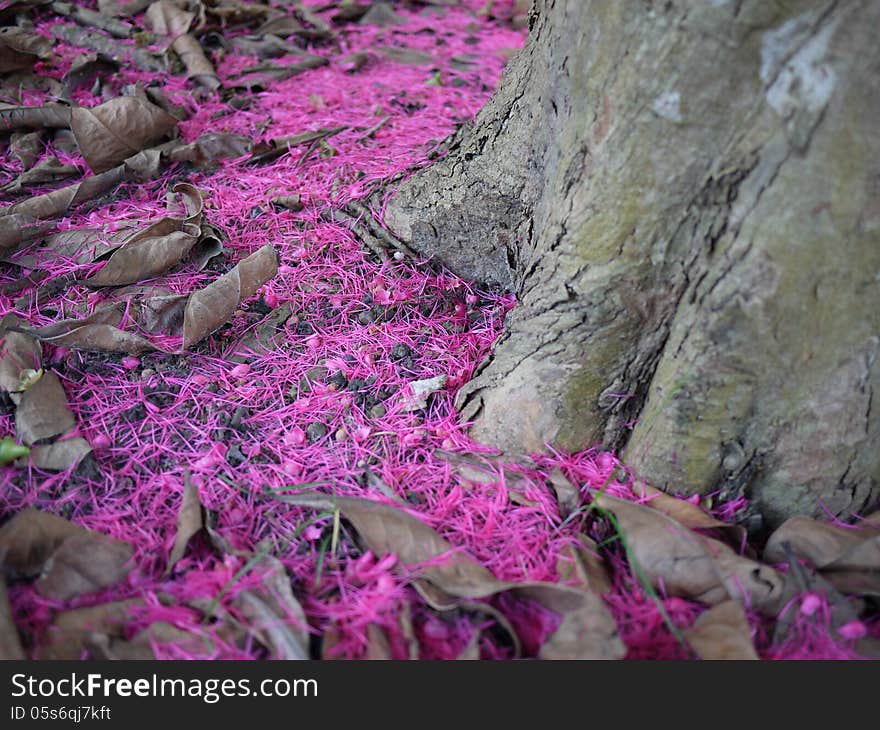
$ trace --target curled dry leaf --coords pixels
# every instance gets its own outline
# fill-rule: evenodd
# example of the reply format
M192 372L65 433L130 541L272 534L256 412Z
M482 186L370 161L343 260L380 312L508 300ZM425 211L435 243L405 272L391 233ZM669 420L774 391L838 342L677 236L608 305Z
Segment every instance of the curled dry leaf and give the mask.
M713 605L732 598L763 612L773 614L778 611L785 596L785 582L783 576L773 569L738 555L725 543L697 534L667 515L649 507L604 495L596 497L597 506L614 514L628 548L628 555L638 563L652 585L669 594L685 597Z
M271 245L266 245L240 262L231 270L204 288L191 294L187 301L184 316L183 332L184 348L190 347L209 335L230 319L242 301L252 296L265 283L277 273L278 261L276 252Z
M43 131L35 131L33 132L18 132L11 134L9 142L9 153L11 157L19 161L23 170L28 170L38 161L43 150Z
M752 640L751 628L741 605L735 601L728 600L713 607L702 614L690 629L684 632L685 638L700 658L706 660L755 660L759 659Z
M25 187L56 182L80 174L79 168L74 165L61 163L56 157L50 156L45 158L28 170L24 172L3 188L4 192L11 193L16 193Z
M8 329L12 327L21 328L26 322L14 314L7 314L0 321L0 391L14 392L18 390L26 372L40 370L42 361L42 347L38 341L28 335Z
M367 548L377 555L395 553L404 566L426 564L420 571L422 577L450 595L467 598L481 598L495 593L504 586L490 571L462 552L454 550L453 546L430 527L406 512L383 503L351 497L329 496L314 491L282 497L283 502L332 511L339 509L354 527L363 540ZM442 562L436 559L443 556Z
M109 15L93 10L69 3L56 1L52 3L52 10L62 16L73 18L78 24L97 28L106 32L115 37L124 39L130 37L134 29L131 24L117 19Z
M98 173L107 171L160 140L176 127L177 119L144 98L132 96L116 98L92 108L76 107L71 112L71 127L82 155L93 172Z
M428 66L435 65L435 59L429 54L408 47L382 46L376 49L386 58L391 61L405 65Z
M13 215L21 215L36 219L46 219L61 215L80 203L91 200L103 194L122 182L129 180L147 180L157 175L162 163L162 148L147 149L133 156L120 165L100 174L86 178L82 181L51 192L30 198L3 209L4 218Z
M215 73L213 66L206 56L199 42L188 32L195 16L191 13L183 10L167 0L160 0L151 4L147 10L146 19L149 26L158 36L164 37L174 51L180 58L187 70L188 76L207 89L212 90L219 88L221 84Z
M72 24L58 24L52 26L50 30L53 36L79 48L88 49L113 58L125 65L151 72L166 71L166 64L163 59L158 58L149 51L132 45L123 44L101 32L97 32L81 26Z
M157 659L156 650L164 645L172 646L189 657L202 658L210 658L214 652L213 642L208 638L179 628L165 621L157 621L152 623L129 640L110 633L91 632L83 640L83 645L88 651L90 658L98 660L138 660L143 661Z
M7 660L23 660L25 656L18 631L14 622L11 608L8 597L5 578L0 574L0 661Z
M557 565L557 570L561 582L603 595L611 592L612 586L606 567L598 552L597 546L591 539L584 535L579 535L579 544L570 544L563 547Z
M447 606L462 598L473 608L467 599L485 598L507 592L521 599L536 601L561 617L560 625L539 650L541 658L621 658L626 650L618 636L616 625L601 598L595 593L549 583L509 583L498 580L490 571L460 551L455 551L450 543L418 519L398 508L364 499L324 495L314 491L283 497L285 502L327 510L340 510L355 528L368 549L378 555L395 553L402 565L418 569L421 581L427 582L431 586L419 588L423 596L432 596L432 605Z
M92 286L119 286L149 279L166 271L181 261L195 245L201 234L201 223L203 204L201 193L193 186L185 183L176 185L173 190L182 198L186 211L186 217L165 216L144 229L130 236L112 254L104 267L85 282Z
M175 541L171 551L165 573L170 574L176 564L183 556L190 541L204 526L204 509L199 499L198 488L187 478L184 487L181 506L178 516Z
M867 520L857 527L848 528L821 522L805 516L797 516L788 520L771 535L764 552L764 558L771 562L784 562L786 558L784 544L789 543L795 556L806 560L821 571L846 570L857 570L880 571L880 525Z
M579 507L581 497L579 489L564 475L561 469L556 467L549 473L549 482L556 496L560 511L560 515L564 518L567 517Z
M674 497L643 482L638 481L633 484L633 493L645 500L646 505L653 509L663 513L690 529L712 535L717 534L723 536L732 544L736 546L743 545L747 533L743 527L722 522L711 516L700 507L687 500Z

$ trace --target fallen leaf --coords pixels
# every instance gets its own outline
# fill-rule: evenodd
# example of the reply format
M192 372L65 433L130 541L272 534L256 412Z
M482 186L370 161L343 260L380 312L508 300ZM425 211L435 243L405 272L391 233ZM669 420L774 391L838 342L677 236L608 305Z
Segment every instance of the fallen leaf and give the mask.
M254 570L266 570L262 578L262 584L257 588L246 589L238 594L233 602L234 607L248 620L249 626L256 634L262 644L271 650L271 659L288 660L309 660L309 649L308 626L304 611L292 592L288 575L282 564L276 558L266 555L261 558Z
M66 539L89 533L86 529L57 516L31 508L25 508L0 527L0 560L6 575L13 579L30 578L38 576L49 558Z
M572 584L576 587L603 595L611 592L612 586L610 577L596 545L591 539L584 535L579 535L579 544L568 544L561 549L559 558L556 565L560 581L566 584Z
M37 591L44 596L57 600L64 601L116 584L125 578L131 570L132 545L89 531L83 534L73 535L65 539L46 561L41 576L35 584Z
M5 578L0 574L0 661L7 660L22 660L26 658L18 631L14 621L7 591Z
M557 498L560 510L560 516L566 518L579 507L581 497L579 489L568 479L558 467L554 467L549 475L549 482Z
M198 488L190 480L186 479L180 508L177 521L177 530L174 544L170 553L165 573L169 575L178 561L182 558L190 541L204 526L204 509L199 499Z
M480 598L493 594L505 586L490 571L462 552L454 550L452 545L419 519L397 508L378 502L350 497L326 495L312 491L279 497L282 502L330 511L340 510L362 538L366 547L376 555L395 554L404 566L414 566L424 564L419 571L421 577L429 581L446 593L457 597ZM441 555L445 558L442 562L437 560Z
M614 514L631 555L652 585L670 595L685 597L713 605L732 598L760 611L772 614L778 611L785 594L783 576L773 569L738 555L725 543L697 534L667 515L649 507L604 495L597 496L594 504Z
M81 174L79 168L74 165L63 164L55 156L49 156L42 160L30 169L24 172L9 184L3 187L4 192L11 193L19 193L22 188L56 182Z
M391 5L386 2L377 2L367 7L367 11L359 21L359 25L372 25L380 27L399 26L404 25L408 22L404 17L395 12Z
M856 527L848 528L821 522L805 516L796 516L786 521L770 537L764 550L764 559L770 562L784 562L786 558L784 544L789 543L794 554L822 571L880 571L880 526L867 521Z
M0 129L7 131L19 129L29 129L36 130L62 128L70 127L71 113L70 107L58 104L51 104L40 107L14 107L0 109Z
M198 40L188 32L195 16L191 13L183 10L167 0L160 0L151 4L147 10L145 17L148 25L156 35L164 37L172 49L180 58L187 70L188 76L207 89L214 90L221 86L213 66L206 56Z
M29 447L38 442L58 436L76 427L76 421L67 403L67 398L60 381L54 372L45 372L33 386L17 396L18 400L15 415L16 431L20 440Z
M677 498L667 494L641 481L636 481L633 485L633 493L645 500L643 504L665 514L690 529L711 535L718 534L723 535L732 545L737 546L743 545L746 533L744 528L719 521L707 513L700 507L686 500Z
M176 127L178 120L144 98L129 96L116 98L92 108L76 107L71 112L71 127L80 150L91 170L96 173L107 171L160 140Z
M305 144L311 144L333 136L347 129L347 127L323 128L294 135L271 139L267 141L260 142L254 145L250 161L252 163L266 163L274 160L290 151L291 148Z
M87 651L87 645L101 636L124 638L126 626L133 620L133 612L144 605L139 598L68 610L58 613L40 640L38 658L44 660L72 660L81 658Z
M507 592L521 599L533 600L560 616L560 625L539 650L539 655L544 658L621 658L626 650L618 636L616 625L605 604L597 594L550 583L511 583L500 581L486 568L459 551L427 525L401 509L373 501L351 497L331 496L312 491L281 497L283 502L330 511L340 510L358 533L368 549L376 555L396 554L401 565L418 571L417 588L423 580L432 586L435 604L451 603L442 595L466 599L485 598ZM423 584L419 591L425 596Z
M54 443L34 446L29 449L29 463L36 468L48 471L64 471L75 466L93 450L85 439L78 437L60 440Z
M732 599L718 604L703 613L696 621L692 627L683 633L687 641L701 659L706 660L755 660L759 659L751 637L751 628L741 605Z
M376 49L390 61L406 65L429 66L435 65L435 59L429 54L407 47L380 46Z
M9 464L22 457L26 456L31 452L28 447L19 444L10 436L0 438L0 466L4 466Z
M186 217L166 216L154 222L145 229L130 236L111 255L105 266L85 282L91 286L119 286L149 279L163 273L180 262L193 248L201 235L201 221L203 206L202 196L198 189L188 184L178 184L172 190L183 199L186 210Z
M242 73L232 79L230 84L232 89L263 90L269 88L273 83L285 80L308 71L328 65L329 61L323 57L315 55L305 55L298 61L284 65L265 63L244 69Z
M253 145L249 138L239 135L224 133L206 133L201 136L191 143L177 147L169 155L171 160L177 162L189 162L198 167L206 167L225 159L244 157L249 154Z
M26 321L11 313L0 319L0 367L0 391L14 392L18 390L24 373L29 370L33 371L41 368L42 358L42 347L37 340L21 332L10 330L10 327L20 328L26 325Z
M30 69L38 60L49 57L52 50L52 43L50 39L36 33L30 32L16 26L8 26L0 28L0 75L13 71Z
M9 153L12 158L18 160L23 170L29 170L39 159L44 147L43 134L42 130L33 132L18 132L11 134L9 142Z
M208 336L229 320L242 302L255 294L259 288L276 274L278 265L277 255L273 247L268 244L238 263L234 268L205 287L191 294L187 301L184 317L183 330L183 348L188 348Z
M177 627L165 621L155 621L130 639L126 639L113 634L93 632L84 638L83 645L88 651L91 659L102 660L137 660L142 661L158 659L156 649L165 645L170 645L189 658L210 658L214 651L213 642L208 638Z

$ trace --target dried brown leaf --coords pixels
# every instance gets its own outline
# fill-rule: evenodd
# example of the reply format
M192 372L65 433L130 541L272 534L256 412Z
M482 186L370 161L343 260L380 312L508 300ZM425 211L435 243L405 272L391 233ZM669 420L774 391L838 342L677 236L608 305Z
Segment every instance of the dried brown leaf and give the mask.
M33 338L23 333L7 329L13 327L19 328L25 325L25 321L14 314L7 314L0 321L0 368L0 391L14 392L18 390L25 371L35 371L40 369L42 361L42 348L39 342Z
M51 344L70 348L106 352L122 352L135 355L157 349L152 343L139 335L122 330L118 328L123 312L113 303L96 310L86 318L61 320L45 327L30 331L31 335Z
M12 158L18 160L21 165L23 170L29 170L39 159L44 147L43 134L42 130L32 132L18 132L14 133L10 136L9 147L9 153Z
M85 439L78 437L56 441L56 443L41 445L31 447L29 457L22 460L25 464L29 463L36 468L48 471L64 471L76 465L93 450Z
M57 103L40 107L15 107L0 109L0 129L6 130L27 129L36 130L62 128L70 127L71 113L71 108Z
M191 294L187 302L184 317L183 332L184 348L190 347L212 333L230 319L242 301L252 296L259 288L276 274L278 265L277 255L272 245L266 245L240 262L231 270L204 288Z
M731 598L746 603L752 607L772 614L778 610L785 594L783 576L773 569L738 555L725 543L697 534L667 515L649 507L604 495L596 498L596 506L614 513L631 553L652 584L671 595L681 596L713 605Z
M4 215L0 219L14 215L22 215L37 219L47 219L63 214L73 207L83 202L96 198L122 182L129 180L145 180L156 176L162 164L162 149L157 148L143 151L133 156L120 165L100 174L86 178L82 181L42 195L32 197L8 207L3 210Z
M98 173L107 171L160 140L176 127L178 120L144 98L130 96L116 98L92 108L76 107L71 112L71 126L82 154L92 171Z
M60 163L57 157L50 156L45 158L28 170L19 175L15 180L3 187L4 191L8 193L19 193L22 188L26 187L51 183L66 179L80 174L79 168L74 165Z
M759 659L754 647L751 635L751 628L741 605L735 601L728 600L713 607L702 614L690 629L684 632L685 637L700 659L707 660L755 660Z
M200 226L203 206L201 193L193 185L179 184L173 189L183 200L187 213L185 218L166 216L131 236L112 254L104 267L85 281L91 286L119 286L145 280L163 273L181 261L193 249L201 234Z
M274 160L288 152L291 148L305 144L311 144L333 136L349 128L342 125L342 127L326 128L301 133L289 136L271 139L254 145L250 162L255 163L265 163Z
M408 47L384 46L376 48L384 57L393 62L406 65L425 66L431 66L436 65L435 59L430 55L424 52Z
M232 79L231 88L253 90L269 88L275 82L285 80L310 70L328 65L329 61L323 57L309 54L304 56L299 60L293 63L283 65L266 63L244 69L241 74Z
M30 69L36 61L51 56L52 46L52 41L39 34L28 31L16 26L8 26L0 28L0 75L13 71Z
M49 230L53 224L39 220L25 213L13 213L0 216L0 252L4 257L23 244L33 240Z
M738 546L743 544L746 534L745 529L740 526L732 525L718 520L707 513L700 507L686 500L674 497L663 492L642 482L635 482L632 489L636 495L647 500L645 504L653 509L663 513L690 529L700 532L704 531L708 534L721 534L732 544Z
M453 551L452 545L420 520L398 508L364 499L325 495L315 492L306 492L282 498L285 502L327 510L339 509L355 528L368 549L378 555L392 553L397 555L401 564L408 567L419 566L420 582L425 581L433 587L419 586L423 596L433 591L435 602L444 603L443 595L464 599L483 598L507 592L521 599L534 600L561 617L560 625L540 649L540 656L547 658L620 658L626 651L617 634L617 626L598 594L549 583L508 583L498 580L483 566L460 552Z
M15 413L16 431L20 440L28 446L63 434L75 427L76 421L68 406L65 392L57 375L51 372L46 372L30 387L20 394Z
M21 660L26 659L18 631L13 619L12 610L9 602L5 578L0 574L0 661L7 660Z
M64 601L113 585L125 578L131 570L131 561L133 550L131 545L94 532L87 533L68 537L49 558L43 568L43 572L36 584L37 591L48 598Z
M170 160L178 162L189 162L198 167L206 167L225 159L242 157L250 153L253 143L249 138L239 135L224 133L206 133L191 143L177 147L170 153Z
M443 562L424 566L420 571L421 576L454 597L479 598L491 595L506 587L490 571L460 551L454 551L452 545L419 519L398 508L377 502L358 498L327 495L316 492L307 492L284 497L283 502L332 511L338 508L355 528L368 549L379 556L393 552L404 566L415 566L428 562L436 563L437 557L448 556Z
M107 603L59 612L40 640L39 659L46 660L69 660L78 659L88 652L88 645L100 640L101 636L124 638L125 628L133 619L132 612L142 606L144 602L138 599Z
M190 541L204 526L204 510L199 498L198 488L191 481L186 480L177 521L177 530L174 544L171 551L165 573L170 574L176 564L183 556Z
M557 562L557 571L561 582L602 595L610 593L612 588L611 581L604 563L598 552L597 546L591 539L584 535L579 535L579 545L572 544L564 546L560 552L560 557Z
M86 529L57 516L31 508L25 508L0 527L0 561L5 572L11 579L32 578L39 575L50 556L69 538L89 534Z
M261 643L271 650L271 658L282 660L309 660L309 649L308 626L304 611L292 592L288 575L281 562L271 556L263 556L253 570L267 570L259 587L244 590L235 597L234 606L248 621L248 625L258 637Z
M385 630L380 626L374 623L370 623L367 627L367 647L363 658L367 660L393 660L394 658L389 639Z
M579 490L563 473L557 466L549 473L549 478L550 484L556 496L560 511L560 515L565 518L577 509L580 503L581 496Z
M856 527L848 528L821 522L805 516L796 516L788 520L771 535L764 552L764 559L770 562L783 562L787 559L784 548L785 542L790 545L794 555L809 562L821 571L880 571L880 527L867 520Z

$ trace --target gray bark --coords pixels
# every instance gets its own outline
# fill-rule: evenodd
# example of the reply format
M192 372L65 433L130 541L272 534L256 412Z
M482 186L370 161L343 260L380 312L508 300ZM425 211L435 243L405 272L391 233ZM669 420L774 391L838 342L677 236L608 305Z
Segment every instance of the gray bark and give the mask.
M610 0L536 0L529 44L509 66L498 93L475 121L452 140L449 156L404 183L385 211L387 225L414 249L440 259L462 276L515 290L520 301L483 371L460 392L459 403L477 439L511 452L538 451L548 444L572 451L600 444L619 449L636 474L664 489L687 492L745 492L772 524L793 513L850 515L877 499L880 474L880 422L872 399L880 380L880 134L880 43L880 2L734 0L649 2Z

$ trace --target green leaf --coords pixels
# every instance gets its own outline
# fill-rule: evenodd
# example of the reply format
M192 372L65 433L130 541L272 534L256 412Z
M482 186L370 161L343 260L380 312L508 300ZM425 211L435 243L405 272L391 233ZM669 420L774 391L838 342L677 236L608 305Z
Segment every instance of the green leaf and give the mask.
M12 437L7 436L0 440L0 465L6 465L13 462L19 457L26 456L30 453L30 449L25 446L17 444Z

